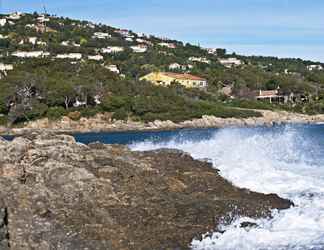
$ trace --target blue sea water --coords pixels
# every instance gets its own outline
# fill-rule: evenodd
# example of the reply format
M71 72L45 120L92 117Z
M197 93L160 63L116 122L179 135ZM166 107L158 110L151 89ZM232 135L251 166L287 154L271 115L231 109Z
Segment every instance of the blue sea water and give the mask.
M210 129L181 130L166 132L103 133L97 134L80 134L74 135L79 142L87 143L95 141L100 141L106 143L119 143L129 145L132 150L138 150L142 151L163 148L174 148L183 150L191 154L195 158L209 158L214 167L220 170L220 174L237 186L264 193L275 193L284 198L291 199L296 206L283 211L273 211L273 218L255 220L251 218L237 218L231 225L223 224L220 229L226 232L222 234L215 232L212 236L204 237L202 241L192 240L192 249L197 250L315 250L324 250L324 125L291 125L270 127ZM256 223L258 227L247 229L239 226L242 221L248 221Z
M259 219L245 218L236 218L232 224L223 224L220 229L226 233L221 234L216 232L211 236L204 237L202 241L192 240L192 250L324 250L324 125L283 125L270 127L209 129L190 129L170 131L110 133L100 133L78 134L74 135L77 141L86 144L93 142L114 143L128 145L132 150L143 151L164 148L176 148L187 152L197 159L210 159L214 167L220 170L220 174L237 186L264 193L275 193L294 202L295 206L289 209L281 211L274 210L272 218ZM259 226L247 229L239 226L244 221L255 222Z

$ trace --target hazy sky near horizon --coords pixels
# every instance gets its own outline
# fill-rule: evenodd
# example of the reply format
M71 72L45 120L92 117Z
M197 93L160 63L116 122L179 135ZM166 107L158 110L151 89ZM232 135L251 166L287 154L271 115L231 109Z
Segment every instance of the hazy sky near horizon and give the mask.
M77 0L0 0L0 13L6 13L16 11L31 12L36 11L41 12L44 1L49 13L58 15L104 23L113 26L131 29L136 32L141 32L168 37L200 45L206 47L222 47L234 52L250 55L269 55L283 57L297 57L315 60L324 62L324 0L198 0Z

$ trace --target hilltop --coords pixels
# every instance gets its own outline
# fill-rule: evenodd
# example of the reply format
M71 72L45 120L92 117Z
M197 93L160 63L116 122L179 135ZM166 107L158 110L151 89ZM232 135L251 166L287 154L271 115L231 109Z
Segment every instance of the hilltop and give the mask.
M282 110L311 114L318 114L324 111L323 91L324 77L323 64L299 59L281 59L273 57L250 57L233 54L227 54L224 48L205 48L167 38L161 38L147 34L135 33L129 30L115 28L107 25L42 14L13 13L9 15L0 15L0 54L1 58L0 69L0 124L13 125L44 117L54 120L66 115L75 120L85 117L90 117L103 112L110 112L115 120L129 120L147 122L158 120L168 120L179 122L208 115L224 118L231 117L239 118L258 117L260 113L239 108ZM182 74L193 79L204 79L206 88L188 88L179 83L176 78L168 87L143 80L143 76L152 72L168 72ZM271 97L273 102L268 102Z

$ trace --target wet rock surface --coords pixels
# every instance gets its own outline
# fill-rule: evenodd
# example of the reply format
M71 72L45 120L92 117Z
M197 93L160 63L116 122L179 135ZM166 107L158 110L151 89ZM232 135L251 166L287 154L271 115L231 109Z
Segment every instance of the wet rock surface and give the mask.
M106 145L97 143L86 145L76 143L72 136L37 133L16 138L11 142L0 139L0 249L26 250L31 249L62 249L66 250L85 249L121 250L132 249L136 250L189 249L192 239L215 229L221 218L240 216L258 217L269 216L272 208L284 209L292 206L291 202L274 195L265 195L234 187L219 175L217 170L213 169L209 163L194 160L190 155L176 150L162 150L147 152L132 152L126 146Z

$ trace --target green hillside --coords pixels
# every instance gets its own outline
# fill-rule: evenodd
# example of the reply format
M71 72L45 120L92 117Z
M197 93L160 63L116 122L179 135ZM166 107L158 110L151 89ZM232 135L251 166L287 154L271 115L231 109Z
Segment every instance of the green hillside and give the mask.
M69 115L75 119L105 111L114 113L114 119L128 119L150 121L157 119L179 121L209 115L215 115L221 117L239 117L260 116L258 112L240 110L236 107L263 109L280 109L305 113L324 113L323 87L324 83L324 75L323 64L299 59L280 59L273 57L249 57L226 53L225 49L210 50L170 39L135 33L131 31L122 30L101 24L33 13L34 14L0 15L0 77L0 123L9 123L13 124L46 116L52 119L57 119L64 115ZM140 77L153 71L171 71L181 73L188 73L208 79L208 90L188 89L176 83L169 87L157 86L145 81L139 81ZM279 86L281 95L293 95L297 98L283 103L270 103L266 101L255 101L255 95L260 90L276 90ZM228 58L235 58L242 63L230 68L220 62ZM170 69L170 65L176 63L181 67ZM230 89L230 93L225 92L225 88Z

